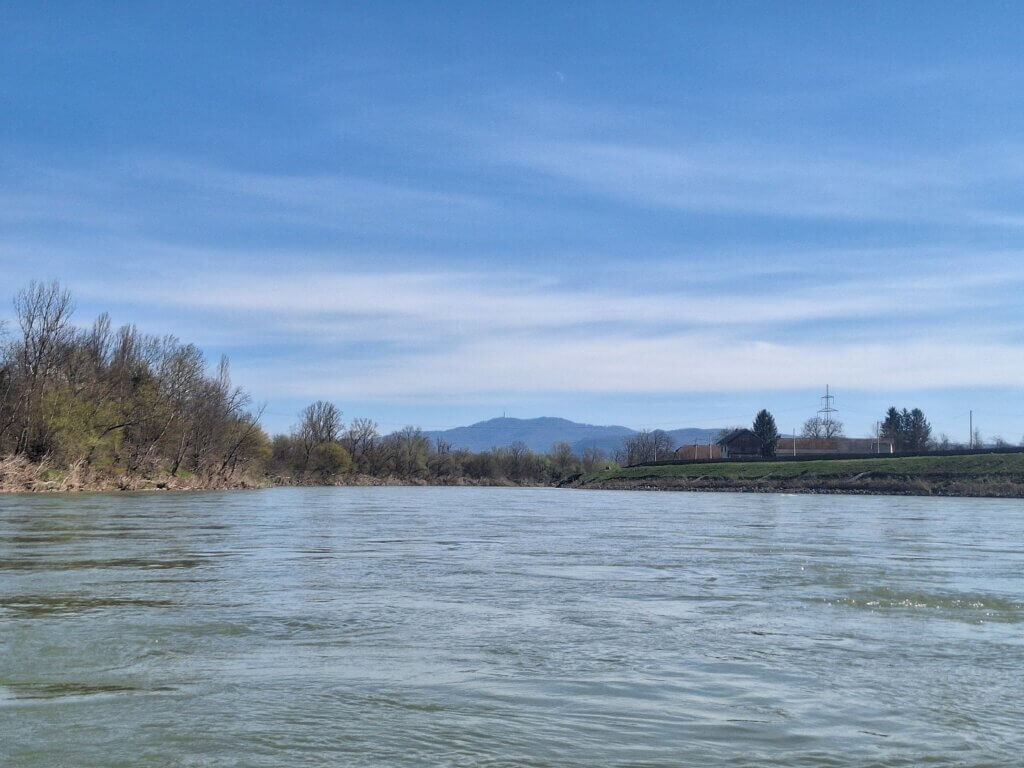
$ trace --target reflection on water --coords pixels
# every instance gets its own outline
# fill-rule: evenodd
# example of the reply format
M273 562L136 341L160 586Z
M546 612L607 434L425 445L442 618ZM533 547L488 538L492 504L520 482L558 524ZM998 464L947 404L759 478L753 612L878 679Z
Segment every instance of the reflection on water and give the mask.
M1019 765L1024 749L1024 510L1016 501L706 494L659 494L500 489L372 488L181 494L0 497L0 740L4 766L320 766L353 765L622 766Z

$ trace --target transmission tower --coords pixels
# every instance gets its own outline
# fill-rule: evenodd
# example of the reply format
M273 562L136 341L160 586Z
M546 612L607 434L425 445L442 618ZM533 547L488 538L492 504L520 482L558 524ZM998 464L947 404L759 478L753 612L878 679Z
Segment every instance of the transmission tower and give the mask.
M822 407L818 411L818 415L821 422L825 437L831 436L833 431L833 414L838 413L837 409L833 407L834 396L830 394L829 385L826 385L826 393L820 398Z

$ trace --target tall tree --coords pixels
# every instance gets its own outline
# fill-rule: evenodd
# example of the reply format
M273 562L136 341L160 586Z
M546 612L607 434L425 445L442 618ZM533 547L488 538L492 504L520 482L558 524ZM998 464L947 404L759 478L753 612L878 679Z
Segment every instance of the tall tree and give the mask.
M333 404L319 399L305 408L300 414L300 421L296 435L301 445L303 469L307 469L314 449L321 445L339 441L343 427L341 411Z
M927 450L931 436L931 426L920 408L915 408L904 416L905 422L904 430L905 434L905 443L908 450L919 451Z
M931 436L932 429L922 410L918 408L897 410L894 406L887 410L885 418L881 425L881 436L893 441L895 450L900 451L926 451L932 445Z
M751 429L761 442L761 456L768 458L775 456L776 446L780 436L773 415L765 409L763 409L757 413Z
M903 450L904 432L904 423L903 416L895 406L892 406L887 410L885 418L881 425L881 437L888 439L893 441L894 450L899 451Z

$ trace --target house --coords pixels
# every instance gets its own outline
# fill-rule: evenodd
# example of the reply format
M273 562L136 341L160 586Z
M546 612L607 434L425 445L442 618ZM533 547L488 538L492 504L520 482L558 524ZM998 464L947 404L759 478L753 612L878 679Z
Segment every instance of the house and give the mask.
M750 429L743 428L733 430L717 441L722 458L757 458L761 456L761 442L757 435Z

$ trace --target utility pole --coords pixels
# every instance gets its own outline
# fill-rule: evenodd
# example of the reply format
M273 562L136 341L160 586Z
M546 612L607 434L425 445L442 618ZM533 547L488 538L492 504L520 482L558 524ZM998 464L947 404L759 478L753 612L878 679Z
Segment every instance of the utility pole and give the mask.
M975 447L973 442L974 438L973 421L973 410L969 410L969 419L970 417L969 426L970 431L969 434L969 448L972 449Z
M796 455L796 429L797 428L793 427L792 434L792 453L795 458Z
M826 391L825 395L821 397L822 406L818 411L824 430L825 437L831 437L832 427L832 414L839 412L832 405L835 397L830 394L829 385L826 385Z

